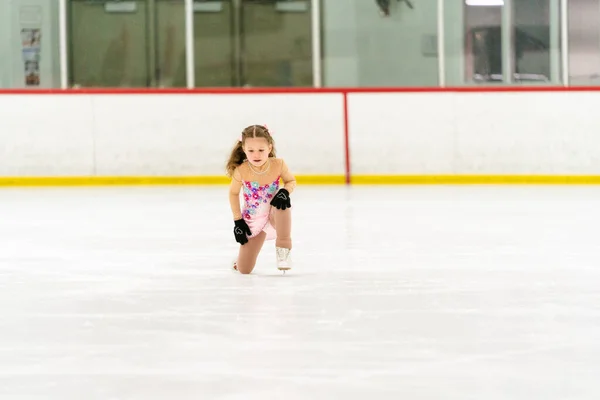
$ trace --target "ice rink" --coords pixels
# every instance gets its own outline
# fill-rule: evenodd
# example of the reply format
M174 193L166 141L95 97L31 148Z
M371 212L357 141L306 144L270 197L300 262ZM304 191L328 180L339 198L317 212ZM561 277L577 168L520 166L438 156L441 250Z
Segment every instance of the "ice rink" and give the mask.
M468 186L336 187L299 185L292 197L293 213L294 269L283 276L275 267L274 242L266 242L254 274L245 277L229 269L237 251L226 187L0 188L0 400L152 400L225 399L510 400L597 400L600 396L600 213L600 187L520 186Z

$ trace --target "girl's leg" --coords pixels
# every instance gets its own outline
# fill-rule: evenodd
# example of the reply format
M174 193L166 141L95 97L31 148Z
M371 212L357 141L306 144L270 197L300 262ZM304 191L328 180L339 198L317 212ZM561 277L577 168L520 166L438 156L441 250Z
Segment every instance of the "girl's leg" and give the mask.
M264 242L267 234L263 231L255 237L249 239L248 243L247 243L240 247L238 258L236 263L237 269L240 273L245 274L250 274L254 268L259 254Z
M273 217L271 221L272 224L275 228L277 233L276 242L276 247L284 248L291 250L292 248L291 227L292 223L291 218L291 209L289 208L285 210L280 210L272 206L272 212L271 214Z
M292 249L291 226L291 209L281 210L272 207L272 224L275 228L277 234L276 241L276 252L277 266L279 270L288 270L292 268L292 261L290 255L290 250Z

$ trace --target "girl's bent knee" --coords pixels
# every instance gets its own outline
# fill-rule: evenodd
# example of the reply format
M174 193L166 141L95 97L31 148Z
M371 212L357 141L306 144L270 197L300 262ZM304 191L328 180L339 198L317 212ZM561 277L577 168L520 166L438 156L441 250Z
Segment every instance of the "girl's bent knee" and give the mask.
M253 271L254 267L254 265L252 266L244 266L240 267L239 263L237 266L237 268L238 272L245 275L249 274Z

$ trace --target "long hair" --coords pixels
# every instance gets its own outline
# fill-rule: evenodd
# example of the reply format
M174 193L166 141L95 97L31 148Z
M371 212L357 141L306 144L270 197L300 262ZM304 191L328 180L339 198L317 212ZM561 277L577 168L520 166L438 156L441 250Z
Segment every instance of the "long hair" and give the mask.
M276 157L275 143L267 127L262 125L252 125L245 128L242 132L240 139L237 140L232 150L226 165L227 176L231 177L233 174L236 168L244 162L246 158L243 147L247 138L265 138L272 147L268 157Z

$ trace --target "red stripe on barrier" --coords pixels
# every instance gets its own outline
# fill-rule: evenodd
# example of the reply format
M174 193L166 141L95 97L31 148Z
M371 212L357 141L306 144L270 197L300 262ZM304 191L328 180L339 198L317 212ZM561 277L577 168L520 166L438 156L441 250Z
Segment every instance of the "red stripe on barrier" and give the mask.
M348 102L348 98L347 93L343 93L343 102L344 134L345 156L345 181L347 185L351 184L351 169L350 152L349 129L349 119Z
M600 86L578 86L574 87L552 86L497 86L495 87L448 87L444 88L428 87L369 87L347 88L343 87L337 88L303 88L299 87L281 88L200 88L191 89L179 88L100 88L58 89L0 89L0 95L67 95L90 94L107 94L111 95L128 94L154 95L171 94L294 94L342 93L344 94L355 93L486 93L509 92L571 92L600 91Z

